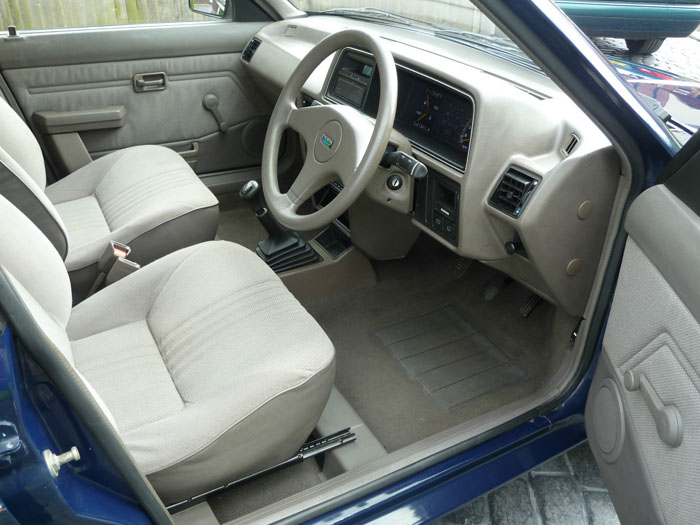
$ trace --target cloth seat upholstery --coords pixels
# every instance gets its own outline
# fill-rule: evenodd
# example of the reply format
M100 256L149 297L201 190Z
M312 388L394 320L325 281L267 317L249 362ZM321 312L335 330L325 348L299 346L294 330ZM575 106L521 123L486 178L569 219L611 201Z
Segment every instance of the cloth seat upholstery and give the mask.
M46 176L41 149L33 134L19 116L4 100L0 99L0 120L4 123L0 130L0 193L27 215L50 240L64 259L71 278L74 300L80 300L84 297L97 276L96 264L111 240L129 244L132 249L131 259L141 264L146 264L175 250L215 238L218 221L218 201L186 163L176 152L162 146L136 146L111 153L92 162L47 187Z
M68 273L53 245L26 217L0 195L0 268L8 277L43 332L84 381L165 503L172 503L291 458L312 431L330 395L335 373L334 347L322 329L290 293L276 275L250 250L226 241L212 241L181 249L152 263L97 293L72 309Z

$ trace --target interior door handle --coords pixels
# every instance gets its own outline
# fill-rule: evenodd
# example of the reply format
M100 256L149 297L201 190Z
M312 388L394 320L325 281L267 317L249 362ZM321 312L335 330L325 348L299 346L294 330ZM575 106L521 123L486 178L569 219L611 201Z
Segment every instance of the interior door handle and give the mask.
M136 92L145 92L163 90L167 87L167 75L163 72L155 72L153 73L143 73L135 74L133 78L133 87Z
M645 375L633 370L628 370L624 375L624 384L626 389L631 392L639 389L651 413L656 425L658 435L665 443L671 447L677 447L681 444L683 436L683 425L681 413L677 407L673 404L665 405L659 397L651 384Z

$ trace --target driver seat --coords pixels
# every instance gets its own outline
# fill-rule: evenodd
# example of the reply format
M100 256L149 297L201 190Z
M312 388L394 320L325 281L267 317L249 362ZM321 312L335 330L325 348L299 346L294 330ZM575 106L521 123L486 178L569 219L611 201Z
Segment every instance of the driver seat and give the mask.
M335 373L334 347L326 334L268 267L254 253L238 245L223 241L211 241L182 249L152 263L104 289L72 308L68 273L54 246L24 214L0 195L0 270L9 280L45 338L98 403L136 461L166 504L176 502L271 466L291 457L310 435L330 395Z
M111 153L90 163L47 187L44 160L39 144L29 128L7 102L0 98L0 193L29 217L49 239L64 260L70 276L75 302L82 301L98 275L97 262L113 240L127 244L132 248L130 260L144 265L180 248L214 239L218 222L218 201L187 164L176 152L161 146L135 146Z

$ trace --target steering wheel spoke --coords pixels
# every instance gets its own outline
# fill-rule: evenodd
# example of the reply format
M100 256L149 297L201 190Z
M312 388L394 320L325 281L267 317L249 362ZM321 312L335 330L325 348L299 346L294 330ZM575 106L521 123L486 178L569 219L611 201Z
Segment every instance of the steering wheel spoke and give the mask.
M322 107L318 106L312 106L299 108L294 104L287 108L288 113L286 119L287 126L301 135L301 136L308 145L314 140L319 129L317 115Z
M302 169L286 194L292 204L292 211L296 212L301 205L307 200L317 191L334 179L333 175L313 160L313 159L309 159L307 154L307 160Z
M393 125L396 107L397 91L396 69L392 55L379 38L368 32L347 28L328 36L307 53L286 83L271 116L264 145L262 167L262 179L265 196L272 214L286 227L301 231L315 229L329 224L349 207L369 183L375 172L384 153ZM358 47L369 50L375 56L380 82L380 97L376 121L372 121L351 106L333 104L298 107L296 103L304 83L323 61L337 51L348 47ZM305 142L307 151L304 165L288 192L281 194L277 178L277 167L280 144L285 130L290 128L298 133ZM299 207L323 186L338 178L344 183L344 190L325 207L308 215L299 215Z

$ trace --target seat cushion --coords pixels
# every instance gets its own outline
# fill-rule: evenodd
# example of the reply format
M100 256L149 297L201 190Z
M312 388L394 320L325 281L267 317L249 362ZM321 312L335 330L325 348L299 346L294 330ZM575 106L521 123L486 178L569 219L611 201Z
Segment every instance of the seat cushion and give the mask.
M98 201L94 195L56 204L55 208L62 220L68 237L68 243L71 248L71 257L73 261L79 258L79 251L91 246L97 240L110 239L111 231L104 217ZM74 251L71 247L76 247Z
M172 502L260 470L291 457L310 434L327 401L334 378L334 350L329 338L274 274L255 254L240 246L219 240L183 249L153 263L91 297L73 309L67 330L75 365L106 403L128 448L165 502Z
M145 264L184 246L214 238L218 217L218 201L180 156L170 149L158 146L137 146L112 153L93 162L46 188L46 195L56 208L66 228L69 248L65 263L70 272L92 265L97 261L111 240L132 245L132 260Z

